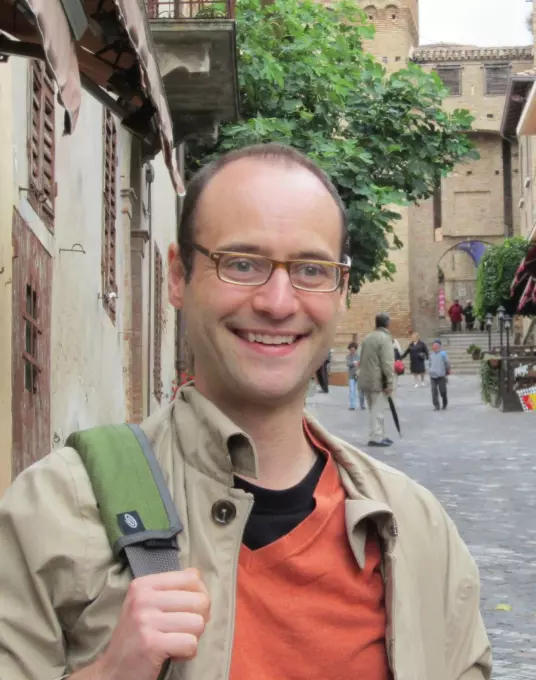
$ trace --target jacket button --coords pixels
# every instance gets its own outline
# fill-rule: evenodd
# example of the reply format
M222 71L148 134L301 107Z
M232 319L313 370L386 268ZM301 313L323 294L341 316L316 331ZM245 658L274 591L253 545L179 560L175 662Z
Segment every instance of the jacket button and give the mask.
M217 524L224 525L230 524L236 516L236 506L231 501L225 500L218 500L212 507L212 518Z

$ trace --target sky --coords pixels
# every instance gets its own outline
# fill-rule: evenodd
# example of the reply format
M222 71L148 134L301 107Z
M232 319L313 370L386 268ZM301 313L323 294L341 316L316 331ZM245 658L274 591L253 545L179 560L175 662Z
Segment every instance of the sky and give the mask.
M526 18L530 13L533 4L524 0L419 0L420 12L420 45L441 42L447 42L463 44L474 44L478 46L507 46L532 44L533 40L526 26Z

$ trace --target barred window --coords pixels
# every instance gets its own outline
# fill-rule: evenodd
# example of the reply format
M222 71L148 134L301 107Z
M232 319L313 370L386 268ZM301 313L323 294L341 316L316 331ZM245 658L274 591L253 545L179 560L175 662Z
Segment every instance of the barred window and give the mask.
M501 65L485 65L485 95L502 95L506 94L511 71L510 65Z
M48 228L53 231L54 223L56 188L54 162L55 164L55 93L53 81L43 61L33 60L30 67L30 78L31 82L30 93L31 98L30 107L30 118L28 148L29 158L29 185L30 191L28 195L29 202Z
M154 322L153 337L153 394L160 403L163 395L162 368L162 341L163 319L163 262L161 253L155 243L154 260Z
M118 163L117 134L117 129L115 121L109 110L105 108L103 128L104 153L103 206L103 235L101 264L103 300L103 304L111 318L115 321L116 306L115 297L110 297L110 293L117 293L116 262L116 228L117 206L117 180L116 176Z
M444 85L452 96L458 96L462 94L462 79L461 77L462 71L460 66L439 66L434 69Z

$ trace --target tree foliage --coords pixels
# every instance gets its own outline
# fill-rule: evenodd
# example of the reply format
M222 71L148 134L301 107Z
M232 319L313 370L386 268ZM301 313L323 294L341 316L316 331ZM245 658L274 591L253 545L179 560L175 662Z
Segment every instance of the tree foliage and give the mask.
M511 316L516 313L515 304L510 298L510 287L517 271L528 250L529 244L524 238L520 237L507 238L501 243L489 247L484 254L477 269L477 274L475 294L475 313L477 317L482 319L489 313L495 315L499 306L503 306Z
M265 6L258 0L239 0L237 7L238 62L242 117L241 122L222 125L217 146L190 145L188 157L189 172L193 171L221 152L251 144L273 141L289 144L308 154L327 172L337 187L348 209L352 262L351 287L356 292L364 281L390 276L396 269L389 259L389 250L403 246L394 233L393 222L400 217L396 207L421 201L431 196L440 179L462 159L475 156L468 134L473 119L467 111L457 110L450 114L441 107L447 93L438 77L413 64L392 75L387 75L383 66L363 50L363 40L373 37L374 29L352 1L330 6L308 0L278 0Z

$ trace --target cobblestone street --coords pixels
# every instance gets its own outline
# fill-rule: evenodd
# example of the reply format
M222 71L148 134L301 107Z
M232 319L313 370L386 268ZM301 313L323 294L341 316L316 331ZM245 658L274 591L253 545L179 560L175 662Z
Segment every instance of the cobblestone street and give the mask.
M482 610L494 650L494 679L513 680L536 680L536 415L519 413L502 413L481 404L477 377L451 376L449 383L449 409L445 412L433 412L429 387L416 389L410 376L403 376L397 389L396 400L401 420L403 439L398 438L390 413L386 412L387 432L396 444L389 449L367 449L368 412L348 411L347 388L332 387L329 394L315 393L308 401L309 411L334 433L407 474L435 493L455 521L480 568L482 583ZM497 609L497 605L509 605L511 609Z

